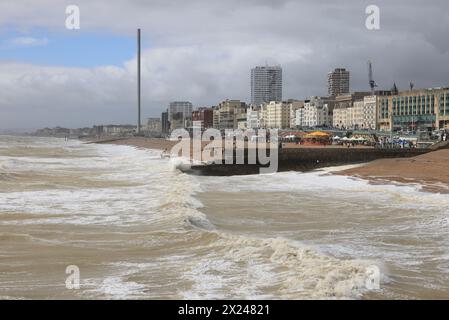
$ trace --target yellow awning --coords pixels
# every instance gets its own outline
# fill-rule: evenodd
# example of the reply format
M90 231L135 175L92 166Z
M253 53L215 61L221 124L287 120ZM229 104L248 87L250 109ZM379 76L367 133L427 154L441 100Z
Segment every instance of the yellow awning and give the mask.
M310 133L305 136L307 138L329 138L330 136L330 134L325 132L320 131L316 131L311 133Z

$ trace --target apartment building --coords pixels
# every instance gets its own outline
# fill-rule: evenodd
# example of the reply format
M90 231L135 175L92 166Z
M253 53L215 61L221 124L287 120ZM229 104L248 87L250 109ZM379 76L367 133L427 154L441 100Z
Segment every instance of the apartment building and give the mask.
M344 94L348 94L350 91L350 72L343 68L338 68L333 71L328 73L328 94L331 96L336 96Z
M300 108L295 111L295 127L302 127L304 123L305 125L304 114L304 107Z
M170 123L170 129L172 130L184 128L191 126L191 119L193 106L191 102L185 101L175 101L170 103L167 110L168 116L168 120Z
M246 103L239 100L229 100L227 99L219 104L217 108L213 113L213 122L214 128L222 130L225 129L235 129L239 127L239 123L243 121L244 118L246 122Z
M195 123L200 124L202 129L207 129L213 127L213 117L214 109L210 107L202 107L192 112L192 122L197 122Z
M279 66L257 66L251 70L251 105L259 106L264 103L269 103L270 101L274 101L278 102L282 101L282 68Z
M288 102L289 106L290 118L290 128L296 128L296 113L298 109L303 109L304 107L304 101L296 100L289 100Z
M266 105L266 113L265 128L272 128L285 129L290 127L290 104L286 102L278 102L272 101Z
M373 130L377 128L377 96L366 96L361 100L353 101L351 106L351 102L340 104L333 111L333 127L343 129L347 129L366 130L368 129Z
M252 105L247 109L246 120L247 124L246 125L248 129L256 129L260 128L261 108L253 105Z
M395 131L402 130L410 130L415 131L419 130L426 131L430 131L439 128L449 128L449 88L429 88L425 89L401 91L394 95L380 97L378 100L378 107L377 120L380 130L388 131L392 129Z
M311 97L310 101L306 101L304 104L301 127L326 127L331 126L332 122L332 116L329 111L329 104L323 99L319 97Z

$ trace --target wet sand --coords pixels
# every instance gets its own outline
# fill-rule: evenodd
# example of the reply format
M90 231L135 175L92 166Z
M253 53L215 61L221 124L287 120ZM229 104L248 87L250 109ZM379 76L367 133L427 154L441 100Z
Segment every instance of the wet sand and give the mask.
M339 174L358 177L370 180L374 184L389 182L406 183L417 183L423 185L423 191L427 191L439 193L449 193L449 149L444 149L411 158L382 159L374 161L362 166L338 172L335 174Z

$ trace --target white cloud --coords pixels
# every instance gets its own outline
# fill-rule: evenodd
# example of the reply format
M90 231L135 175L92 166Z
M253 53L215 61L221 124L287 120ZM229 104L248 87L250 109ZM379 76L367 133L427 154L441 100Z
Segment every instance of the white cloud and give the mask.
M48 40L47 38L43 38L25 37L18 37L9 41L9 45L13 47L23 47L36 46L40 46L47 45L49 41Z
M89 125L96 123L119 122L123 123L133 121L136 102L136 62L135 58L124 63L122 67L110 66L91 68L74 68L43 66L15 63L0 63L0 106L4 113L0 120L0 127L15 122L14 127L36 127L55 124L68 126ZM149 48L142 51L142 63L143 111L145 116L157 116L173 100L191 100L196 106L213 105L228 97L248 101L249 97L249 70L257 62L262 62L268 57L272 57L270 62L279 63L294 61L305 61L309 52L307 48L297 47L291 53L292 47L277 51L272 48L253 46L217 46L194 45L190 46Z

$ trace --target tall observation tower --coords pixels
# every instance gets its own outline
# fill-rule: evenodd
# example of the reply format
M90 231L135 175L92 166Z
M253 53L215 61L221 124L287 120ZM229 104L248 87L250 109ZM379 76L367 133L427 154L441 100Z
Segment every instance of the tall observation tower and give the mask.
M141 131L141 31L140 27L137 31L137 98L138 110L137 135L140 135Z

